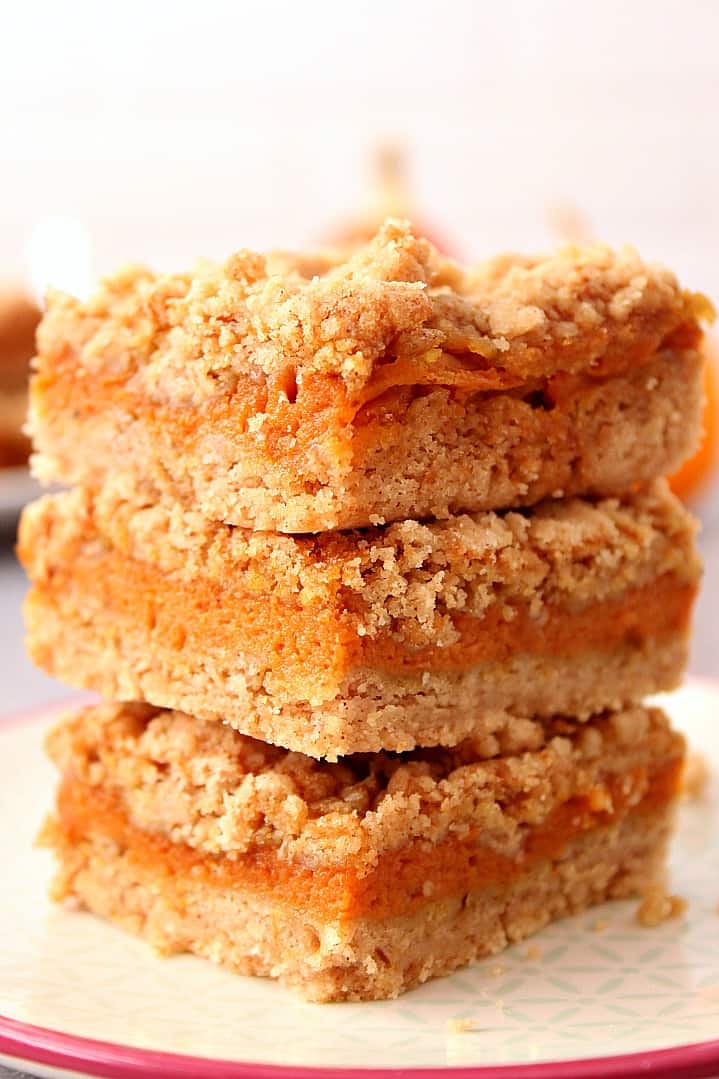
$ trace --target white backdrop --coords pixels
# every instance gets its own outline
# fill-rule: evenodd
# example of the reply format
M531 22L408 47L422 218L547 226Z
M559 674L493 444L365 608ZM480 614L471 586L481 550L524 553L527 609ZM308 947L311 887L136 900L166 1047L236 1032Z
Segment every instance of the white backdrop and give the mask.
M719 295L718 210L719 3L712 0L492 0L419 0L262 2L24 2L2 0L0 47L1 273L19 269L32 225L47 214L69 214L88 225L99 271L130 259L173 265L199 254L221 256L242 245L289 246L309 242L360 198L365 150L377 135L401 136L410 148L417 202L470 258L496 249L544 247L550 240L546 206L565 198L585 209L597 233L614 243L630 239L645 253L668 260L693 284Z

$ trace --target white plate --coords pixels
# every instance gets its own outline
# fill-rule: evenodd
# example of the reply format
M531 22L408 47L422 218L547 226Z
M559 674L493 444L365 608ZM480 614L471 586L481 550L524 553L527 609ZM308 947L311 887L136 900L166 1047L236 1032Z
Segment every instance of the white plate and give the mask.
M17 520L24 505L44 492L39 484L33 478L26 467L15 467L13 468L0 468L0 527L6 528L12 526Z
M307 1005L275 983L235 976L194 957L157 958L144 944L90 915L57 909L44 898L51 869L50 856L32 848L32 840L52 799L53 772L41 753L42 730L55 712L0 724L0 810L2 815L0 917L0 1052L46 1075L160 1076L217 1077L260 1075L300 1079L326 1067L331 1075L346 1075L349 1068L372 1068L374 1077L393 1069L423 1069L424 1079L455 1067L454 1075L552 1077L719 1074L719 801L716 784L698 801L683 805L672 857L672 887L690 903L686 917L649 930L634 923L635 902L609 904L551 926L533 939L529 955L526 943L450 977L432 982L390 1003ZM666 701L674 718L719 774L719 688L696 682ZM468 1020L472 1029L460 1030L456 1020Z

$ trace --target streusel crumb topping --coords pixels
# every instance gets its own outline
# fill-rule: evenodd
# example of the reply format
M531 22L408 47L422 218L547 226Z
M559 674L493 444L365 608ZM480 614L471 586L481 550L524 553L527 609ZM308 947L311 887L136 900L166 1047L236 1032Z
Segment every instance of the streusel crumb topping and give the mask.
M695 524L663 483L626 499L580 500L546 503L529 511L467 515L428 523L409 521L352 532L299 537L257 532L214 523L173 501L110 481L97 496L81 489L50 497L53 513L47 516L45 499L25 509L19 547L32 561L34 578L40 577L59 557L68 558L79 531L94 545L102 537L112 547L173 577L218 579L226 587L279 596L302 607L329 606L348 619L356 633L373 637L386 632L411 635L415 643L451 644L457 637L453 619L458 613L479 617L493 604L506 605L509 619L512 605L524 604L537 616L546 604L570 608L603 601L670 573L682 582L695 583L701 570L693 544Z
M681 290L670 271L644 263L629 247L615 252L604 246L566 247L547 257L503 256L469 270L440 256L429 242L414 235L410 224L388 219L371 242L351 255L264 256L244 249L220 265L201 263L193 273L159 275L135 266L107 278L87 302L52 292L38 337L38 353L70 355L78 372L103 372L161 400L196 403L231 392L237 375L254 371L273 376L294 368L297 383L312 372L341 378L351 398L359 398L377 365L408 360L420 367L434 363L439 355L459 356L474 368L499 370L515 382L563 371L594 370L609 353L626 355L626 364L643 344L652 352L676 330L710 314L708 300Z
M273 849L286 858L313 865L334 864L348 858L370 870L381 854L418 839L434 842L482 828L483 843L496 844L505 854L520 846L525 828L540 823L560 803L579 793L595 800L598 809L612 809L602 780L611 775L625 776L630 800L640 801L648 786L647 763L682 754L682 737L673 733L661 711L637 707L607 715L582 728L559 718L548 725L542 749L488 760L478 759L479 748L471 738L453 748L418 749L406 754L383 753L354 755L332 764L248 738L224 725L142 705L101 704L65 718L48 734L47 749L64 776L119 792L135 825L207 851L235 856L252 850Z

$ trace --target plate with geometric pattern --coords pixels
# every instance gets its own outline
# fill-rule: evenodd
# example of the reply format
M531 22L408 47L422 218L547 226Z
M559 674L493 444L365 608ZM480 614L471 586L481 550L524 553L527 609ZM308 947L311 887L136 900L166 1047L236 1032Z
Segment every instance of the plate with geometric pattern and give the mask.
M422 1079L558 1079L607 1079L620 1076L719 1076L719 781L719 707L719 685L694 682L660 701L710 766L710 781L701 796L682 804L671 856L671 888L689 902L685 916L648 930L637 925L635 901L607 904L550 926L527 942L389 1002L322 1005L304 1003L276 983L234 975L194 956L157 957L140 941L90 915L56 907L45 898L53 864L48 853L33 848L33 839L52 800L55 777L42 752L43 731L58 714L57 708L0 722L0 865L0 1061L45 1076L173 1076L200 1079L310 1079L366 1079L415 1074Z

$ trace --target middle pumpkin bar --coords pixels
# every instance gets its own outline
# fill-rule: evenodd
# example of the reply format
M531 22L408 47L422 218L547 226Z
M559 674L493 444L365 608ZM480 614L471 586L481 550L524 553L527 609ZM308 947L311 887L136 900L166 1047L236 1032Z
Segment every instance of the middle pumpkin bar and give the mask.
M685 664L689 615L700 573L693 523L663 482L622 499L552 501L522 512L483 513L427 523L412 521L348 532L299 537L257 532L211 522L179 505L108 486L98 495L81 489L41 499L25 512L18 550L33 583L26 606L30 653L39 665L65 681L117 700L142 700L206 719L223 719L242 732L316 757L456 744L471 733L509 750L523 720L565 714L581 719L675 685Z

